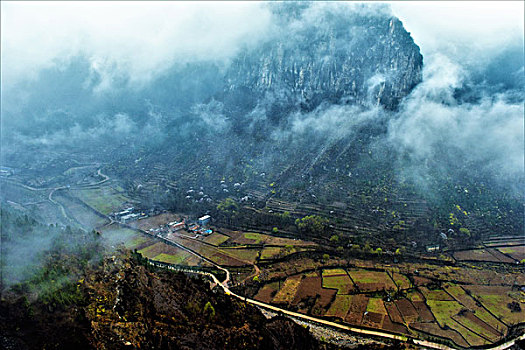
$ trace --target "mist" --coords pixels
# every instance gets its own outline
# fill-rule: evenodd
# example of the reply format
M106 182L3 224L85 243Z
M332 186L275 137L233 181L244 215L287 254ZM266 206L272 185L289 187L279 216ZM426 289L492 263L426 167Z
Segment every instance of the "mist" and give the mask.
M245 46L254 45L268 36L271 29L270 12L261 4L229 3L149 2L106 2L102 3L78 2L63 3L59 2L17 3L2 3L2 40L3 86L8 87L21 81L37 79L40 71L47 68L66 66L79 54L88 58L91 76L98 75L98 81L94 88L95 92L107 91L120 81L126 81L131 87L140 87L164 73L175 64L181 65L189 62L206 61L226 62Z
M198 159L208 152L217 168L231 170L247 159L260 157L261 169L282 161L282 154L304 154L309 145L314 156L340 142L347 153L353 151L352 140L359 130L376 130L371 148L387 148L397 161L395 172L418 182L428 181L428 166L438 167L445 173L472 163L481 172L517 192L523 177L523 76L523 3L451 3L447 2L367 4L331 3L280 4L274 3L189 3L155 2L105 3L2 3L2 160L14 159L26 145L51 150L75 148L96 158L108 154L133 160L150 156L152 165L162 155L167 163L180 164L190 156ZM371 57L393 39L385 35L379 45L366 49L384 23L389 34L397 27L389 19L397 15L411 36L403 39L406 46L413 39L423 56L422 72L377 60L389 69L367 68L361 50ZM403 86L408 95L395 102L382 100L381 93L403 85L407 80L416 81L421 78L415 87ZM348 77L334 78L334 71L353 71L354 87L344 85ZM336 60L346 56L354 57L343 66ZM413 77L402 75L405 68ZM287 58L290 72L285 74Z

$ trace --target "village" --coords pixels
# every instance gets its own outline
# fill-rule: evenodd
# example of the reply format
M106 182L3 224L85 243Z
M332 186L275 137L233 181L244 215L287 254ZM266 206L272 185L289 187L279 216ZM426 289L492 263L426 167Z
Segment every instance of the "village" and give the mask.
M195 235L190 238L206 237L213 233L213 230L209 227L211 222L211 215L204 215L198 218L196 221L182 215L176 220L159 223L157 227L152 227L148 228L144 227L138 227L150 235L170 240L173 240L175 234L185 236L184 233L192 233ZM160 212L153 210L151 210L147 213L143 211L138 211L133 207L129 207L121 211L110 214L109 217L114 221L123 224L130 224L135 221L146 219L160 214ZM146 226L152 226L150 224Z

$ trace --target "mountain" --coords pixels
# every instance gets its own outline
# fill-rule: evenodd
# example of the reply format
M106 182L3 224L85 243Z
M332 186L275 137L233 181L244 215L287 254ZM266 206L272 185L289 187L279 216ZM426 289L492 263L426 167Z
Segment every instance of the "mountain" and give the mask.
M446 109L445 117L465 107L465 112L475 114L476 108L468 105L468 101L480 100L485 93L474 78L471 89L436 89L428 85L416 94L422 85L423 58L417 45L398 19L386 8L381 6L292 2L267 4L273 18L266 33L241 47L227 61L199 60L174 64L144 85L133 85L129 78L117 74L110 89L100 91L101 73L93 69L90 59L81 55L69 59L65 67L52 67L43 71L35 82L10 90L2 109L5 116L2 161L13 168L30 169L30 176L42 176L58 183L73 153L82 162L103 163L108 174L121 182L126 192L145 209L154 207L193 212L214 211L219 203L228 197L257 210L265 209L264 218L253 222L278 223L277 213L289 210L295 219L315 212L332 220L335 229L357 236L373 234L380 244L384 236L397 241L401 226L405 243L422 238L431 242L437 240L441 231L456 230L449 221L451 213L478 238L488 234L523 233L522 200L516 188L523 177L509 181L500 176L506 166L499 156L496 162L485 161L487 152L473 142L483 131L476 131L471 138L464 138L459 122L447 129L459 131L448 138L442 128L444 118L431 119L436 106ZM420 98L429 98L428 109L414 120L409 117L417 112ZM187 191L202 187L207 197L188 196Z
M271 103L266 107L272 115L268 118L276 118L273 106L292 101L304 111L312 111L322 103L340 103L366 106L379 104L388 109L396 109L401 99L405 96L421 81L422 57L418 47L397 18L379 14L364 16L357 11L332 6L327 8L307 7L295 12L279 9L280 21L274 37L257 48L244 51L233 61L225 78L227 85L225 95L245 95L247 90L253 95L258 104Z

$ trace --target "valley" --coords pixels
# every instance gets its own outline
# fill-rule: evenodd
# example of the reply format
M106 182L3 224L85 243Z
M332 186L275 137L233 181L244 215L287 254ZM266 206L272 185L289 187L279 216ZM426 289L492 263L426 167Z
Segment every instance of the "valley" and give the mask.
M523 3L485 3L269 1L211 3L182 1L113 3L79 2L41 3L2 1L2 59L0 159L0 348L12 349L322 349L458 349L517 350L525 344L524 98Z
M244 230L233 221L221 218L228 209L211 216L211 224L200 227L195 214L170 212L164 209L140 209L140 202L127 192L98 166L68 169L63 174L69 181L50 187L35 188L23 183L23 172L1 179L3 189L26 193L8 204L19 210L30 212L36 204L68 225L87 230L92 228L99 232L106 245L116 249L120 247L136 251L152 263L188 271L210 273L216 285L218 277L226 293L251 302L264 309L283 312L296 318L340 328L355 334L369 334L406 341L412 339L447 345L452 348L491 347L514 336L522 321L525 304L524 243L521 237L490 236L470 248L462 246L457 250L445 244L437 250L416 250L411 244L383 245L374 249L371 245L361 248L354 243L338 249L345 231L334 225L329 228L329 239L302 234L300 220L285 229L262 224L259 230ZM330 214L332 208L320 211L314 206L294 206L270 199L268 203L281 218L285 211L278 211L276 205L288 209L288 215L296 215L298 207L304 217ZM136 218L123 222L124 214L113 214L133 205ZM342 223L351 218L344 215L352 210L334 207Z

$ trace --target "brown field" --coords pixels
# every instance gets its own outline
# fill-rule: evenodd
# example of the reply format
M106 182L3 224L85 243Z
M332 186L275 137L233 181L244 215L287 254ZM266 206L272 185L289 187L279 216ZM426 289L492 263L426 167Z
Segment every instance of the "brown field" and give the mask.
M371 327L377 328L381 328L383 321L384 318L387 317L386 314L379 313L373 312L367 312L363 317L362 324Z
M498 247L505 246L505 247L510 246L515 246L524 245L524 240L523 238L519 238L513 237L514 238L509 238L503 241L499 240L497 240L491 241L491 240L483 242L485 246L489 247L493 247L498 246Z
M178 221L182 218L180 215L172 213L162 213L162 214L131 222L131 225L138 228L146 231L152 228L157 228L161 225L164 225L170 222L174 221Z
M452 340L455 344L468 349L469 345L461 335L456 331L451 329L445 330L441 329L438 324L434 323L412 323L411 328L444 338Z
M497 248L500 252L508 255L514 259L518 261L520 261L525 258L525 245L515 245L517 246L507 247L503 247Z
M348 312L345 319L346 322L358 325L362 323L363 319L363 315L366 311L368 303L368 297L362 294L352 295L352 303Z
M402 324L405 322L404 321L401 314L398 309L395 303L391 302L385 302L384 304L390 318L393 322Z
M382 329L392 332L399 333L407 334L409 332L408 331L404 325L402 324L392 322L392 321L388 315L383 318Z
M497 250L492 248L487 249L475 249L455 252L453 255L456 260L463 261L476 261L499 262L511 263L514 261Z
M387 290L396 290L396 286L389 276L383 271L376 271L360 269L349 269L348 272L352 279L358 287L360 291L379 291L384 289Z
M421 286L426 285L432 282L430 279L424 277L418 276L413 276L413 278L415 286Z
M264 285L262 288L260 288L258 292L254 297L255 300L259 300L259 301L267 303L270 303L272 299L275 295L277 292L279 288L279 284L278 282L275 282Z
M509 257L497 249L491 248L490 248L486 250L488 251L498 259L502 262L507 263L514 263L515 261L515 259Z
M405 299L401 299L396 301L395 302L397 307L405 322L405 323L414 322L418 319L418 315L417 311L409 300Z
M338 290L330 289L322 288L322 279L319 275L315 274L314 276L310 275L303 278L302 279L292 304L298 304L302 301L306 300L313 297L319 296L316 300L316 306L322 309L327 309L331 302L334 298Z

